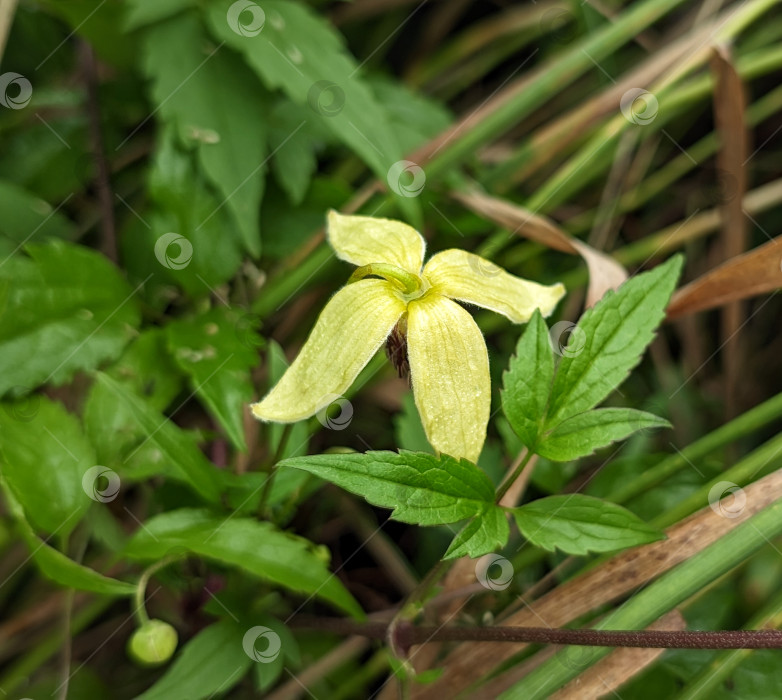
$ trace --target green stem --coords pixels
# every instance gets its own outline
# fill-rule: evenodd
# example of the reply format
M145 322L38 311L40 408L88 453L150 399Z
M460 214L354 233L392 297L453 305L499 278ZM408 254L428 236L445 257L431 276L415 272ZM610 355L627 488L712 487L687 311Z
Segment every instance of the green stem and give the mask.
M607 496L607 500L617 503L624 503L658 485L691 463L761 428L774 420L782 418L782 392L689 445L679 452L666 458L631 481L618 487Z
M690 680L678 696L676 700L695 700L712 698L718 686L729 677L739 664L749 657L753 651L743 649L721 653L716 657L696 676ZM768 604L746 625L745 629L764 629L778 628L782 623L782 594L779 594Z
M180 553L169 555L157 562L149 566L142 574L139 579L134 596L135 608L133 614L137 621L139 628L149 622L149 617L146 611L145 604L145 594L148 583L151 577L158 571L168 565L185 557L187 555Z
M258 507L259 516L263 514L272 488L273 482L277 472L276 468L276 464L281 460L287 446L294 424L290 423L285 424L271 462L269 466L269 474L264 484Z
M594 629L613 630L642 629L741 563L770 540L782 534L782 501L778 501L729 532L716 542L665 574L605 617ZM611 649L598 647L581 653L578 666L563 664L561 657L546 660L501 696L505 699L542 700L604 656L609 653Z

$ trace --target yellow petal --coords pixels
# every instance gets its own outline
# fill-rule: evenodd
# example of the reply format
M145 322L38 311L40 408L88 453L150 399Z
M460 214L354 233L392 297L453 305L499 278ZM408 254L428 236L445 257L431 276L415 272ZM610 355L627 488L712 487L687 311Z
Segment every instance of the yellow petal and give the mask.
M345 392L359 373L384 342L405 309L405 304L393 290L391 283L378 279L364 279L346 286L337 292L324 308L302 350L277 384L262 401L251 406L254 416L264 421L293 422L312 416Z
M483 447L490 410L491 394L488 354L480 329L467 311L451 300L431 293L408 304L408 356L415 400L429 441L439 451L458 458L463 457L475 462Z
M358 266L374 263L390 263L416 275L420 273L425 250L425 241L415 229L399 221L364 216L342 215L332 209L328 215L327 235L329 242L339 258Z
M537 307L545 318L552 312L566 291L562 284L546 286L514 276L484 258L462 250L451 249L435 254L426 264L423 274L437 292L449 297L485 308L502 314L515 323L528 322Z

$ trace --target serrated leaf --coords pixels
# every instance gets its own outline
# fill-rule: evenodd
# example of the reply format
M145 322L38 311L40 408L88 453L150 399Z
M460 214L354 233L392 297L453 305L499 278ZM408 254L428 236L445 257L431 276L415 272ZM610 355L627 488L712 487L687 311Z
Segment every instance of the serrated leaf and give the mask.
M681 255L674 257L650 271L635 276L626 282L615 292L608 291L597 305L585 312L578 324L578 331L571 333L569 344L557 369L552 389L546 425L550 429L566 419L589 410L606 398L625 378L638 363L644 350L653 339L655 330L664 317L666 306L675 287L682 265ZM570 347L577 343L579 348Z
M27 520L24 510L13 494L5 480L0 477L0 484L10 511L16 521L20 532L31 553L30 556L44 575L53 581L67 587L105 595L124 596L133 595L137 589L135 585L107 577L89 568L74 561L39 538L35 533ZM71 527L77 523L77 519L73 517Z
M218 38L243 54L250 66L270 89L281 89L295 102L301 105L311 105L311 119L320 121L367 164L381 181L387 181L389 167L403 159L403 154L390 127L389 119L371 91L357 73L360 67L345 49L342 37L320 16L303 4L281 0L269 0L261 6L265 15L262 29L249 36L241 34L241 27L232 27L229 18L230 0L210 4L208 17L212 30ZM327 86L336 86L340 107L325 115L318 108L319 91ZM398 203L414 221L420 217L420 209L415 197L399 196ZM289 135L303 125L290 124Z
M77 417L67 412L62 405L43 397L36 396L31 403L6 402L0 405L0 457L3 475L10 489L23 507L28 519L38 528L50 534L67 535L78 523L92 502L81 486L85 472L96 465L95 452L85 437Z
M457 535L442 558L447 560L466 556L476 558L495 551L506 545L509 535L509 528L505 511L497 506L490 506L482 515L478 516L468 523Z
M333 136L319 120L312 119L312 113L309 108L282 98L269 113L269 147L273 154L272 167L276 179L288 196L292 204L300 206L306 194L313 176L317 169L317 148L324 143L333 140ZM300 128L291 133L291 125L303 124Z
M145 35L145 72L154 80L153 98L163 119L176 124L180 138L185 144L196 146L203 171L220 193L224 204L232 214L247 251L257 257L261 251L258 211L264 183L266 142L265 115L267 105L261 87L253 75L237 57L221 45L209 47L207 38L196 16L187 14L149 28Z
M180 370L188 376L192 388L223 428L234 446L246 452L243 418L247 406L254 396L249 370L259 363L256 349L261 341L251 329L239 339L236 330L239 320L232 312L219 306L193 318L172 322L166 328L166 336L170 353Z
M569 554L582 555L592 552L606 552L664 539L663 532L645 523L628 510L610 502L579 494L569 494L543 498L511 510L519 529L526 539L533 544L547 550L557 549Z
M489 479L478 467L466 460L459 460L446 455L437 456L422 453L377 451L360 454L327 454L290 458L279 463L277 467L293 467L310 472L364 498L374 505L393 509L391 517L404 522L431 525L451 523L481 514L490 505L494 504L495 491Z
M337 577L330 573L321 555L314 551L314 545L305 539L279 530L271 523L248 518L216 515L204 509L180 509L152 517L133 537L126 550L127 557L146 559L157 559L166 555L173 548L180 548L211 559L238 567L256 576L309 596L318 596L354 616L363 615L359 606Z
M203 177L193 177L199 170L197 153L187 152L176 137L174 126L165 125L157 131L157 141L151 159L147 180L150 209L143 222L133 217L121 234L122 256L128 270L141 279L154 275L145 286L146 297L160 297L158 303L163 309L171 302L171 282L181 287L194 297L202 297L220 293L219 286L233 277L242 261L242 242L230 211L215 194ZM182 257L182 244L169 242L166 247L158 247L163 236L171 233L181 235L190 246ZM174 265L170 264L172 259L179 261Z
M25 247L30 257L14 256L0 266L0 397L16 386L28 391L41 384L50 382L58 384L68 380L77 370L90 370L107 360L117 357L133 336L141 317L134 291L122 278L118 270L103 256L85 247L60 241L52 241L44 244L31 244Z
M200 631L178 652L173 662L162 677L147 691L138 696L136 700L200 700L228 692L241 680L254 661L243 650L243 636L247 631L231 619L224 619Z
M596 450L623 439L640 430L650 428L670 427L670 423L666 420L649 413L632 409L620 408L606 408L592 410L572 417L560 423L550 432L546 434L539 440L535 449L537 454L551 460L563 462L573 460L590 455Z
M119 383L105 374L99 372L96 379L113 393L117 401L122 402L132 415L147 436L145 442L155 445L172 467L177 470L179 477L206 500L212 502L219 502L222 478L215 467L201 452L188 436L177 426Z
M547 326L539 310L536 310L518 342L515 355L511 358L508 371L503 374L502 406L505 414L514 430L527 448L534 448L545 417L554 374L554 360Z

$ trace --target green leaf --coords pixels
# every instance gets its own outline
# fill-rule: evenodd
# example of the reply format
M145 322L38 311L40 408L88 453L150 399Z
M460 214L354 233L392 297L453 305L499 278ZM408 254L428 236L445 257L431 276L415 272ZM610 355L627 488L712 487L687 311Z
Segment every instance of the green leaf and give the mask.
M125 405L146 435L145 442L153 444L167 461L176 469L179 477L206 500L212 502L218 502L220 497L220 488L223 480L217 470L192 441L181 429L118 382L105 374L98 373L97 380L113 393L117 400Z
M265 117L267 106L263 91L254 76L237 57L221 45L211 47L195 15L184 15L149 28L145 35L145 71L153 80L153 98L164 121L176 123L181 141L197 149L203 171L220 193L222 202L232 214L248 253L258 257L261 249L258 212L264 183L266 142Z
M368 76L367 81L378 101L387 112L392 129L403 153L410 153L445 130L452 123L452 118L448 111L440 103L421 93L412 90L404 84L382 76Z
M649 413L632 409L620 408L606 408L588 411L572 417L560 423L550 432L543 436L537 444L535 450L539 455L552 460L563 462L577 459L591 454L598 449L625 438L637 431L648 428L670 427L670 423L666 420Z
M195 4L195 0L128 0L128 9L124 26L128 30L136 29L141 27L170 17Z
M182 390L184 383L182 373L169 355L166 343L165 332L162 328L151 327L141 332L117 361L104 371L108 376L123 384L157 410L164 411Z
M390 167L403 159L403 152L397 143L386 114L371 91L357 72L360 68L353 57L345 51L344 40L325 20L304 4L283 0L269 0L261 5L266 18L261 30L243 35L242 18L229 18L230 0L210 4L208 16L211 27L217 37L244 55L248 63L270 89L282 89L295 103L312 106L309 119L320 121L367 164L381 181L386 181ZM421 215L416 199L399 196L398 203L414 220ZM319 101L324 91L333 93L325 110ZM304 126L303 122L289 125L288 136Z
M172 548L182 548L201 556L238 567L260 578L309 596L318 596L354 616L362 616L361 608L342 584L328 569L323 560L322 550L315 551L315 546L306 539L280 531L271 523L248 518L215 515L204 509L180 509L153 517L134 535L126 551L127 556L144 559L158 559L169 553Z
M272 166L276 179L288 196L292 204L301 205L310 185L311 180L317 169L317 148L325 142L332 140L332 135L319 120L312 119L312 113L309 108L282 98L274 107L269 115L269 147L273 153ZM291 134L291 125L304 123L302 127Z
M558 367L552 389L546 425L550 428L567 419L592 408L608 396L638 363L644 350L653 339L655 330L664 317L666 307L676 284L682 265L682 256L674 257L650 271L637 275L626 282L615 292L609 291L596 306L586 311L579 322L577 332L571 333L569 344Z
M106 595L123 596L133 595L137 589L135 585L107 577L72 560L40 539L35 533L27 520L23 509L4 479L0 478L0 482L9 510L16 520L21 534L31 553L31 557L43 574L53 581L67 587ZM71 524L76 524L75 517Z
M129 271L141 279L154 275L145 287L145 294L164 308L171 302L170 282L179 285L195 298L222 293L216 289L234 276L242 260L242 243L235 223L228 209L208 186L203 177L194 176L199 170L196 154L188 152L178 143L173 127L163 127L157 133L157 143L151 161L148 178L148 195L152 205L143 222L132 217L121 238L123 258Z
M34 242L51 238L67 238L73 235L73 226L61 212L53 208L49 203L11 182L0 180L0 261L13 254L23 243Z
M249 370L260 362L256 350L261 340L250 328L240 338L236 331L239 320L233 313L219 306L196 317L170 323L165 330L170 352L179 368L188 376L192 388L223 428L234 446L241 450L246 451L243 421L247 406L253 399L253 390Z
M243 637L246 631L231 619L223 619L198 633L178 653L169 669L150 689L138 696L136 700L199 700L227 692L241 680L254 661L243 650Z
M287 459L279 463L277 467L293 467L307 471L364 498L374 505L393 509L391 517L404 522L431 525L451 523L481 514L494 502L495 491L488 477L472 463L445 455L438 457L425 453L378 451L361 454L330 454L306 456Z
M95 452L85 437L78 419L67 412L61 404L42 397L35 397L36 401L24 406L17 402L5 403L0 406L0 456L3 474L11 491L22 505L28 517L37 528L51 534L67 535L78 523L92 502L81 485L85 472L96 465ZM31 413L24 413L23 408L29 409Z
M471 521L456 535L442 559L453 559L465 556L476 558L495 551L505 546L509 536L509 528L506 513L503 509L497 506L492 506L487 508L486 512Z
M30 257L15 256L0 266L0 396L15 386L29 390L45 382L61 383L67 381L76 371L93 369L102 362L116 358L132 337L140 317L135 291L123 280L118 271L105 257L87 248L61 241L52 241L45 244L31 244L25 248Z
M515 356L511 358L508 371L503 374L502 406L505 414L514 430L527 448L534 448L544 421L548 402L554 376L554 360L547 326L540 312L536 309L517 345Z
M558 549L569 554L583 555L589 552L606 552L664 539L665 533L645 523L632 513L618 505L592 497L579 494L569 494L542 498L512 510L519 529L526 539L535 545L547 550Z

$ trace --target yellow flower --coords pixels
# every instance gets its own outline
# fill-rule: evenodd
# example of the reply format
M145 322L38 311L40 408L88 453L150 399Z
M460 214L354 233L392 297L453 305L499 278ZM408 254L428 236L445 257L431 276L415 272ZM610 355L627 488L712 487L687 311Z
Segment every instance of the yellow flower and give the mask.
M422 269L426 242L416 230L402 222L361 216L345 216L331 210L328 216L327 238L339 258L358 266L348 284L330 299L297 358L266 397L251 407L254 415L261 420L288 423L311 417L345 392L401 319L406 323L408 355L414 397L430 444L442 453L476 462L484 443L490 410L491 394L488 353L483 336L470 314L453 299L501 313L515 323L527 322L537 307L547 317L564 294L563 284L545 286L518 278L477 255L454 248L434 254Z

